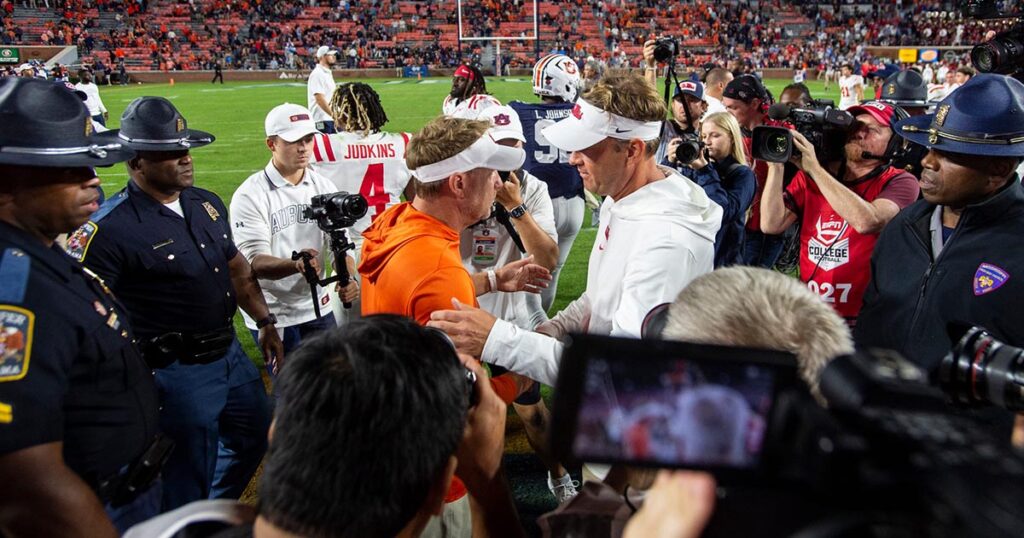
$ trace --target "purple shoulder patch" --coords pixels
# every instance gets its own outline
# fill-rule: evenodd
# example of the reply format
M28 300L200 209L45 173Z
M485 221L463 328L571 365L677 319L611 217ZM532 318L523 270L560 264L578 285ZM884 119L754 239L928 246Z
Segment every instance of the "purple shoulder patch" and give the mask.
M980 296L994 291L998 289L1010 279L1009 273L1000 267L987 263L981 263L976 271L973 281L973 291L976 296Z

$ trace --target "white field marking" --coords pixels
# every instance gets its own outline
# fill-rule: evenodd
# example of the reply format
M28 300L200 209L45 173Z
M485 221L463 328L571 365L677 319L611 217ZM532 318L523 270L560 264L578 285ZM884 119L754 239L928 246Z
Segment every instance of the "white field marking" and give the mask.
M424 80L416 82L419 84L437 84L441 82L442 81L431 79L426 79Z
M224 88L205 89L201 89L198 91L207 93L216 92L228 92L243 89L253 89L279 87L307 87L306 83L290 82L286 83L258 84L250 85L233 86Z
M402 84L406 82L405 80L394 80L390 81L387 81L383 83L383 85L387 85Z

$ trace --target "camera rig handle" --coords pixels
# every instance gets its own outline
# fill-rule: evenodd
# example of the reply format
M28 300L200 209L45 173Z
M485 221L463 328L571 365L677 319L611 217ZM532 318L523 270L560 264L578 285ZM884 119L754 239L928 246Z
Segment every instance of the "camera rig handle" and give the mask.
M307 252L292 251L291 260L303 259L303 274L305 279L309 283L316 316L320 318L320 309L316 289L317 285L325 287L332 283L339 282L344 288L352 279L345 262L347 250L354 250L355 246L349 239L345 229L328 231L330 249L332 253L336 275L321 280L311 263L312 255ZM352 302L344 302L343 307L349 310L352 306Z

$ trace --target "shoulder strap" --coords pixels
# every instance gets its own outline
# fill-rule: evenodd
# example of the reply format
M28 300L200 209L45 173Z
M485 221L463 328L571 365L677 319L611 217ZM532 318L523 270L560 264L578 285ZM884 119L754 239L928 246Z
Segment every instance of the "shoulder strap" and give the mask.
M24 251L12 247L5 250L0 261L0 303L8 303L19 304L23 302L26 288L31 270L31 259Z

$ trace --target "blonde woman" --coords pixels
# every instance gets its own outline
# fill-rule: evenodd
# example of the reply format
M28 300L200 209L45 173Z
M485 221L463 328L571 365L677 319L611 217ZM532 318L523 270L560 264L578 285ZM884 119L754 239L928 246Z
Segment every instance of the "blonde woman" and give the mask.
M722 224L715 241L715 267L741 264L745 219L754 196L756 183L753 170L747 165L739 123L729 112L715 112L702 119L700 131L704 147L695 160L689 163L676 163L673 151L668 156L667 162L702 187L710 198L724 209Z

